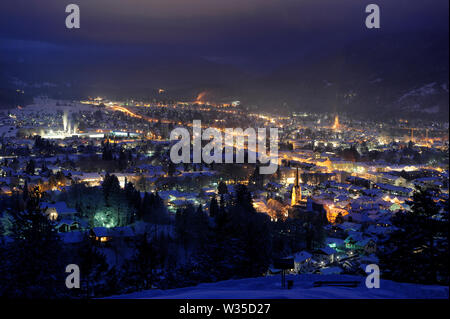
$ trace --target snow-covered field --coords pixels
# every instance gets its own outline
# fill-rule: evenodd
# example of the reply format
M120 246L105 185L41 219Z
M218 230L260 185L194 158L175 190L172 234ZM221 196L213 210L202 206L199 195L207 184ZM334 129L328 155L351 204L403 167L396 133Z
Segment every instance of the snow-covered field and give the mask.
M412 299L449 298L449 287L441 286L431 286L393 282L381 279L379 289L368 289L365 285L365 277L361 277L345 275L295 275L286 277L295 281L291 290L281 289L280 276L273 276L257 278L224 281L215 283L203 284L193 287L168 290L149 290L123 295L113 296L109 298L130 299L211 299L343 299ZM338 280L360 280L361 284L357 288L339 287L314 287L314 281L336 281Z
M18 116L27 114L32 113L39 113L54 114L58 112L65 112L72 113L70 112L89 111L94 111L97 109L95 107L89 104L82 104L78 102L69 101L61 100L57 100L45 98L35 98L33 103L24 107L20 109L15 108L10 110L10 113L14 114Z

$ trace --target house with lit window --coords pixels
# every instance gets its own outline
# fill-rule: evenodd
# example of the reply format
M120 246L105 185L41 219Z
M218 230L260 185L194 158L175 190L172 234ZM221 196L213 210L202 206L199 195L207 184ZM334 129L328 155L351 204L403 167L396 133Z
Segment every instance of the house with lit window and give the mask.
M311 267L312 256L313 255L306 251L302 251L297 253L293 256L295 269L295 273L300 273L307 270Z
M56 222L58 223L55 225L55 229L60 233L73 231L82 229L81 228L81 223L75 220L66 219L62 219Z
M92 239L96 241L95 242L99 243L104 244L112 240L113 236L112 229L104 227L95 227L91 229L89 234Z
M135 229L129 226L122 227L116 227L112 228L102 227L95 227L90 230L90 237L96 242L102 244L106 244L112 240L119 241L128 242L138 234L142 234L142 229Z
M74 219L74 218L77 213L76 209L72 208L69 208L66 203L61 201L62 202L49 203L43 202L45 203L41 203L41 207L46 215L47 215L49 219L55 221L59 219Z
M390 195L407 197L412 196L413 192L413 189L404 187L391 185L389 184L382 183L379 183L375 184L375 187Z
M344 251L346 247L345 248L345 243L344 239L338 238L328 237L327 239L326 237L325 243L330 247L334 249L339 252L340 251Z
M349 234L349 235L345 240L345 247L348 249L359 253L368 255L376 252L377 248L377 247L376 243L374 239L369 237L365 238L364 239L362 235L355 232L356 233Z
M328 246L322 248L314 250L312 253L313 257L313 259L322 264L329 264L334 262L337 254L336 250Z

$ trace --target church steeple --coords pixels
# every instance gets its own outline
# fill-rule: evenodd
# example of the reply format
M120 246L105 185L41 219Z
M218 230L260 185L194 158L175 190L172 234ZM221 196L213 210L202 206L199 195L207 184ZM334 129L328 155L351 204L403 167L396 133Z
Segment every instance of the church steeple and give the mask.
M302 200L301 188L299 184L299 171L297 167L296 169L296 174L293 189L292 188L291 206L297 205L298 202Z

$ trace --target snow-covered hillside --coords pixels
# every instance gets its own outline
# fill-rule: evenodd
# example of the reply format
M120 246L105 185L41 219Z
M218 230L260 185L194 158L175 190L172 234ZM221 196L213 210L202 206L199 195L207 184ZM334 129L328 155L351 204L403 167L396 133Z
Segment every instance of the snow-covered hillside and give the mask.
M215 283L203 284L193 287L168 290L149 290L123 295L113 296L109 298L132 299L149 299L153 298L172 299L342 299L374 299L378 298L387 299L409 299L449 298L449 288L444 286L432 286L391 282L393 281L381 280L379 289L368 289L365 285L365 277L361 277L345 275L298 275L286 277L294 281L293 289L281 289L280 276L273 276L257 278L224 281ZM339 287L314 287L314 281L337 281L358 280L362 282L357 288Z
M35 113L39 113L54 114L58 112L67 112L69 113L83 111L94 111L99 109L89 104L84 104L77 102L66 100L57 100L44 97L35 97L33 103L19 109L17 108L9 110L11 111L9 112L18 116L23 116L24 114Z

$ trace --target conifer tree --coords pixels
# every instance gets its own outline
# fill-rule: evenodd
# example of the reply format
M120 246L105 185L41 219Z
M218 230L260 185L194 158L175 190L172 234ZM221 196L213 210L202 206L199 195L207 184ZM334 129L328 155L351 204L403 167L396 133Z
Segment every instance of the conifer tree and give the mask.
M398 212L392 219L393 224L397 229L386 242L380 253L380 260L386 277L395 280L407 282L417 282L431 284L441 283L442 284L448 284L448 259L449 255L448 246L448 208L441 208L434 202L432 194L428 191L420 190L414 193L412 208L410 212Z
M12 233L13 242L8 246L8 257L7 262L9 266L8 272L10 277L9 282L14 284L14 288L11 292L11 296L24 297L57 297L65 290L64 279L64 257L60 240L55 230L54 225L42 211L40 208L40 199L41 195L38 188L34 188L30 193L26 202L26 210L17 213L13 216Z

